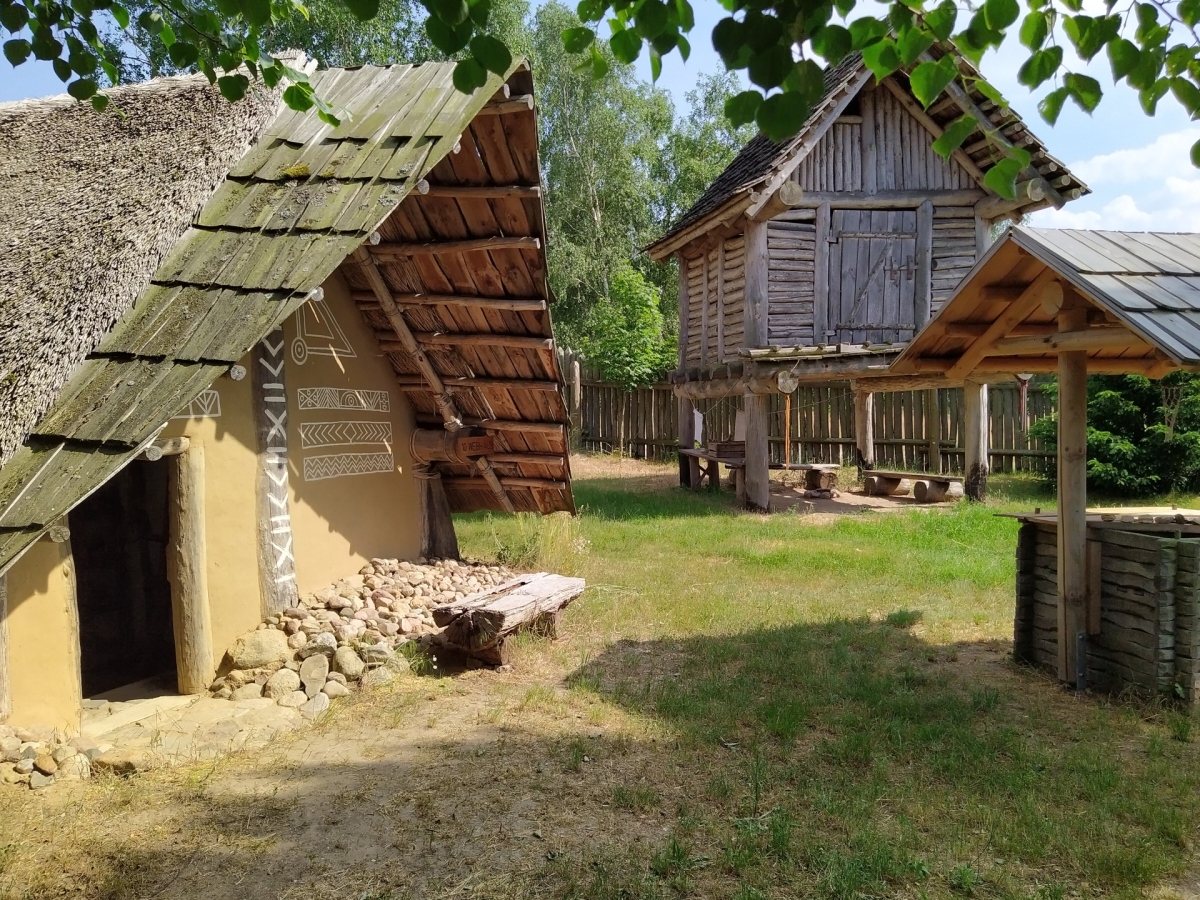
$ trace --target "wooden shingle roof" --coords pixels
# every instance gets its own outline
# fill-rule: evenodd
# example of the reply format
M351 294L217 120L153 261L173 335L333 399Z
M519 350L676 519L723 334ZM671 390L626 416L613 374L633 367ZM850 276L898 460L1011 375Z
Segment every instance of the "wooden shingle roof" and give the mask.
M20 200L26 181L58 186L61 203L45 201L41 219L16 232L9 253L24 261L23 281L3 285L0 361L8 377L0 389L31 399L8 408L0 425L0 464L0 573L36 537L142 450L166 421L286 318L396 211L444 158L463 148L459 138L508 79L529 76L523 62L469 96L452 85L453 63L327 70L311 76L317 90L337 108L343 123L335 128L281 106L269 92L247 104L226 104L202 78L165 79L117 90L112 102L126 114L118 121L63 100L1 106L5 170L12 176L0 184L0 205L7 219L31 216ZM88 233L57 249L43 250L39 230L61 235L79 227L70 191L96 196L96 214L84 220ZM96 293L44 292L40 272L53 273L65 265ZM47 134L61 146L86 148L102 135L106 154L90 169L67 153L46 153ZM536 419L558 425L565 455L565 410L559 406L538 409ZM184 184L178 184L184 164L167 165L167 159L204 161ZM559 466L560 498L555 508L570 508L568 473ZM122 160L121 178L107 183L103 160ZM485 251L463 259L469 271L496 255ZM150 105L153 98L154 120L141 122L132 115ZM544 270L544 240L529 267ZM536 332L549 338L549 313L544 311ZM556 367L539 374L560 381ZM112 247L115 258L90 249ZM137 199L122 207L122 191ZM154 240L139 240L150 225ZM505 128L498 115L488 127Z

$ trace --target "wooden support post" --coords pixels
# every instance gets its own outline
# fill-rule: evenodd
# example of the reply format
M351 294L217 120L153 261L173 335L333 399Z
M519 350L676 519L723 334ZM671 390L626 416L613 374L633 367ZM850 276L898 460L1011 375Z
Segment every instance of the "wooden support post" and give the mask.
M418 508L421 525L421 555L427 558L459 559L459 550L448 500L442 478L433 465L416 464L413 471L417 486Z
M862 116L861 131L861 142L862 158L861 165L863 189L866 194L873 194L877 191L878 161L877 139L875 123L875 108L876 92L867 86L860 94L860 108ZM824 338L817 334L815 342L820 343Z
M747 423L746 432L745 478L746 486L746 504L748 508L769 511L769 421L770 395L760 394L745 394L743 400Z
M865 471L869 471L875 467L875 449L873 403L873 394L869 391L856 389L854 393L854 403L855 435L859 469Z
M918 331L928 322L932 312L932 283L931 279L933 250L933 206L930 200L926 200L918 206L917 215L915 306L915 326Z
M276 328L252 350L252 399L258 454L258 469L256 477L256 512L260 594L263 611L269 615L297 605L298 600L293 543L289 507L287 392L285 386L285 343L282 328Z
M791 452L792 448L791 429L791 395L789 392L785 397L784 424L784 461L785 467L790 467L791 463Z
M985 500L989 463L989 421L987 384L969 380L964 383L964 470L965 474L964 489L966 497L973 501Z
M823 203L817 207L815 221L814 284L814 307L813 344L823 344L826 340L830 324L829 311L829 290L830 286L829 257L829 240L831 224L831 208L829 203Z
M680 397L678 401L679 449L693 449L696 440L692 400ZM699 459L680 453L679 457L680 473L680 485L686 488L695 488L699 486L701 477Z
M1084 660L1079 659L1080 633L1086 635L1087 571L1086 478L1087 404L1087 352L1078 350L1059 353L1058 480L1058 666L1060 680L1082 687L1085 676ZM1086 327L1086 308L1063 309L1057 318L1060 331L1072 331Z
M577 430L582 429L582 392L581 363L576 359L571 362L571 412L570 416L573 428Z
M937 388L924 391L924 417L925 435L928 445L927 470L932 473L940 474L942 470L940 434L941 422L939 406L939 396Z
M187 452L169 458L169 530L168 573L170 582L178 687L181 694L200 694L206 691L214 678L215 664L211 630L206 564L204 453L203 444L193 443Z
M746 226L744 260L744 346L748 348L766 347L768 338L768 276L769 272L768 227L766 221L747 221Z

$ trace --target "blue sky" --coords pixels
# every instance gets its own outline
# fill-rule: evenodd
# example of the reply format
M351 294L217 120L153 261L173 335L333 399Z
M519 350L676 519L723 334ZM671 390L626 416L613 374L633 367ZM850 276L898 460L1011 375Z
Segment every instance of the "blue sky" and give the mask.
M1109 90L1094 115L1089 116L1069 103L1054 128L1041 121L1036 109L1037 97L1015 81L1023 50L1014 40L984 59L983 70L1054 154L1069 165L1095 192L1057 212L1048 211L1034 215L1035 225L1141 230L1200 231L1200 173L1191 166L1187 152L1200 135L1200 124L1190 122L1170 97L1162 101L1158 115L1151 119L1142 112L1135 93L1123 85ZM721 70L721 63L708 40L713 26L725 13L714 0L697 1L692 57L684 64L675 54L665 61L660 85L670 91L680 109L699 75ZM63 87L48 65L31 61L16 69L0 60L0 102L62 93ZM1088 66L1076 65L1109 86L1108 65L1102 56ZM649 79L649 63L644 55L638 64L642 76Z

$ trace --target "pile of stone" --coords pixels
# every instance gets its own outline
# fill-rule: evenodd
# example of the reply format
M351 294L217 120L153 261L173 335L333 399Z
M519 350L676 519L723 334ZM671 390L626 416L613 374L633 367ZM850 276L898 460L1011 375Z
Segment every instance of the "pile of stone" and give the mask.
M836 499L842 495L837 489L808 489L802 492L802 496L808 499L821 499L823 500Z
M57 781L78 780L90 777L94 763L103 768L104 753L111 747L95 744L83 737L68 737L61 732L46 728L25 729L0 724L0 784L26 784L35 789L46 787Z
M356 681L367 687L385 683L409 667L407 657L397 649L408 642L426 642L439 631L430 612L434 607L502 583L516 574L505 567L480 565L451 560L404 562L393 559L374 559L358 573L303 598L298 606L268 617L256 630L240 637L229 651L223 673L210 687L215 696L236 700L267 697L312 719L321 714L333 698L345 696Z

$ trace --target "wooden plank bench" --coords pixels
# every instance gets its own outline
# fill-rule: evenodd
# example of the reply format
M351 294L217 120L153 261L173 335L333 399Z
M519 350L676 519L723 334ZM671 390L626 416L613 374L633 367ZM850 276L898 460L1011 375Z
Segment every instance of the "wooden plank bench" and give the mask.
M866 493L870 495L902 495L910 493L917 502L927 503L959 498L964 495L962 476L945 475L930 473L915 473L885 470L871 470L864 475L864 485Z
M706 477L711 487L720 484L719 465L725 465L735 471L735 481L739 472L744 471L745 459L742 457L721 455L711 449L703 448L683 448L678 451L681 455L697 458L700 462L700 480L692 488L702 488Z
M790 471L801 471L805 473L805 488L812 490L830 490L837 487L837 471L841 468L838 464L818 463L794 463L790 464L772 464L769 468Z
M553 638L557 636L563 611L569 603L581 594L586 586L584 579L546 573L536 573L518 576L492 588L436 607L432 611L435 623L445 629L439 636L440 642L447 647L495 665L508 664L508 655L505 648L505 638L519 631L531 630Z

